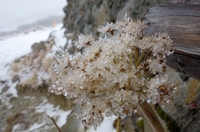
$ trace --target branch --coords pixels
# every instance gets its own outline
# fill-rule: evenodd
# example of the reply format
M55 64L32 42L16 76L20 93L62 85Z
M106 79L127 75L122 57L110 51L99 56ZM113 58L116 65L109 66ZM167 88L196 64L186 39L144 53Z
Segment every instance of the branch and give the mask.
M165 132L160 122L152 109L146 101L141 104L139 104L139 109L142 113L145 118L147 119L152 128L153 128L154 132Z
M48 115L47 114L48 118L50 118L58 130L58 132L62 132L58 126L56 122L53 118Z

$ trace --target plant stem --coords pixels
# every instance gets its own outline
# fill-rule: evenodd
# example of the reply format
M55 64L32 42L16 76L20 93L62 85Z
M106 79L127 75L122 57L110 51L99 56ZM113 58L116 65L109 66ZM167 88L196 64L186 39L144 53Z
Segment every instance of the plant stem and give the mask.
M147 49L143 49L142 52L139 57L135 65L136 69L138 67L141 62L143 57L144 57L146 50Z
M140 48L136 47L134 49L134 64L135 66L138 60L139 50L139 49Z
M133 60L133 55L132 52L129 56L130 62L129 63L131 69L132 66L133 61L132 63Z
M118 116L117 121L116 132L120 132L121 120L120 116Z
M51 117L47 115L48 117L49 118L50 118L56 127L58 131L59 132L63 132L61 130L58 126L55 120Z
M146 118L149 123L154 131L155 132L165 132L161 124L156 115L152 109L146 101L145 101L141 104L139 104L139 108L142 113L144 117L145 118Z

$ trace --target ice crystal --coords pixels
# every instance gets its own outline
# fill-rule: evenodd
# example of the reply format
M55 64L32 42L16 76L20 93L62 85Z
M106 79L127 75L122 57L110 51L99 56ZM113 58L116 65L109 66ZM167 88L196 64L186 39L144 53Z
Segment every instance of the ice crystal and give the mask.
M77 117L81 119L84 125L92 125L96 128L101 124L105 116L112 116L113 114L118 116L131 115L137 106L145 100L151 100L152 103L163 101L168 102L174 86L168 82L168 77L165 73L166 69L166 56L172 54L173 52L171 39L165 34L161 33L151 36L144 36L143 31L142 31L146 26L144 21L134 21L126 15L124 20L98 27L98 31L102 33L104 37L100 37L96 40L90 35L80 35L78 41L75 42L75 46L80 49L81 52L75 52L74 54L62 53L62 57L57 57L57 64L53 64L55 71L57 74L55 81L49 89L50 92L57 94L63 94L67 99L75 98L75 103L80 104L81 108L81 113L76 113Z

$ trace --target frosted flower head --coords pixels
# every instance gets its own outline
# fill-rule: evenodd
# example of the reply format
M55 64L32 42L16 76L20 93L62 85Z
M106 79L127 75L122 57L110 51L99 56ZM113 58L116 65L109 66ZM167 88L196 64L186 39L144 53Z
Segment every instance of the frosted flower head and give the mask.
M90 46L94 40L95 39L91 36L93 35L84 35L82 34L78 36L78 40L79 41L75 42L75 47L76 45L78 49L79 48L83 47Z
M109 24L108 22L105 26L99 26L99 28L97 28L97 31L105 34L107 33L111 33L115 31L116 30L116 26L112 23Z
M49 89L49 91L58 94L63 94L67 99L75 98L75 103L80 104L81 108L81 113L76 114L78 118L80 118L85 125L92 125L96 128L101 124L105 116L109 116L116 115L116 116L131 115L133 110L141 103L145 100L150 100L154 103L161 101L167 101L172 93L173 87L168 81L167 75L165 75L166 67L166 56L167 56L173 53L171 39L165 34L160 33L153 36L144 36L142 31L145 27L145 22L138 21L134 21L126 16L123 20L115 23L99 27L98 31L102 32L104 35L95 40L89 35L80 35L79 40L75 42L77 47L82 48L81 53L77 52L72 55L66 53L61 57L57 59L57 65L54 67L56 71L61 71L56 77L55 81Z

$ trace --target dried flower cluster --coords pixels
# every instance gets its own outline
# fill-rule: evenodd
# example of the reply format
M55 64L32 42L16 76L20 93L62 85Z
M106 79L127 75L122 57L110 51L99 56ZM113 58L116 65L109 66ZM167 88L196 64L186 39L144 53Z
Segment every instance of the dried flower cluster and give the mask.
M23 86L21 87L35 88L39 88L37 87L42 86L45 84L49 84L55 74L49 66L54 61L53 54L53 52L50 56L50 53L49 53L54 46L54 39L55 38L51 37L45 42L35 43L32 47L32 52L18 59L10 65L9 74L14 78L11 80L16 81L18 81L18 85Z
M57 61L53 64L54 70L57 74L55 81L48 90L51 92L57 94L62 94L68 98L75 98L75 102L81 105L81 113L77 114L77 117L80 118L85 125L92 125L96 128L101 124L105 116L112 116L113 114L118 116L127 115L131 115L133 110L141 103L145 100L149 100L153 103L161 101L167 102L168 101L173 90L173 86L168 81L168 76L164 74L166 70L166 56L167 56L173 53L172 42L166 34L162 34L160 33L153 36L144 36L142 31L145 27L145 22L138 21L134 21L126 16L123 20L115 23L108 24L104 26L100 26L98 30L103 37L99 37L96 41L91 35L80 35L78 41L75 42L75 46L82 50L71 55L60 51L57 55Z

